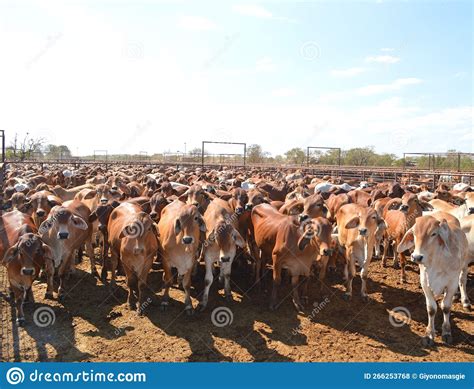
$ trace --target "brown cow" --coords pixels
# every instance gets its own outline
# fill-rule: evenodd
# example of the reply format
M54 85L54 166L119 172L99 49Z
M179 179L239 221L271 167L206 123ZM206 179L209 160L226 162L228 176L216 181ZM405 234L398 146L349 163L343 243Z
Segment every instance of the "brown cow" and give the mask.
M128 302L130 308L135 310L136 306L135 296L139 304L137 312L140 316L143 312L144 308L144 300L148 274L151 268L158 248L157 233L154 223L148 214L142 211L141 207L135 204L127 203L123 203L112 211L108 225L108 235L111 252L112 278L111 284L115 285L115 272L117 268L119 257L124 268L129 289Z
M95 262L91 239L92 235L92 225L87 221L91 213L88 207L76 199L63 203L63 205L54 207L45 221L40 226L39 232L43 241L51 247L53 253L54 267L58 269L58 273L60 280L60 285L58 291L58 298L65 298L65 280L70 270L74 268L73 258L75 250L78 250L84 243L91 263L91 274L97 276L98 274L95 266Z
M45 268L45 272L48 280L47 287L46 298L52 298L54 269L51 249L48 245L44 244L39 236L33 232L35 227L25 223L18 231L19 237L17 243L10 247L6 252L1 263L6 267L10 285L10 289L16 303L17 317L16 321L19 326L23 326L25 321L23 309L23 303L27 301L34 304L34 298L32 290L33 281L38 277L41 268Z
M254 227L255 241L261 252L259 264L263 264L266 258L271 257L273 265L273 285L270 307L271 311L277 308L278 289L281 283L281 272L283 268L287 269L291 277L293 292L293 303L297 310L303 310L300 295L306 303L307 283L312 265L320 255L327 257L330 253L331 232L332 228L329 222L323 218L310 219L300 225L295 222L294 218L282 214L269 205L263 204L255 207L252 211L252 222ZM302 287L298 287L300 276L305 278Z
M183 287L185 292L185 309L188 314L193 314L193 308L190 295L191 279L191 275L197 258L201 232L206 232L206 226L197 208L193 205L185 204L181 200L176 200L165 207L162 212L158 227L163 253L163 265L165 276L165 290L161 306L164 311L169 304L169 289L173 282L172 267L176 268L178 272L178 278L182 280Z
M23 208L30 214L31 214L35 225L38 229L41 224L48 216L50 212L53 207L62 204L62 200L50 192L46 191L41 191L33 194L29 199L24 205Z

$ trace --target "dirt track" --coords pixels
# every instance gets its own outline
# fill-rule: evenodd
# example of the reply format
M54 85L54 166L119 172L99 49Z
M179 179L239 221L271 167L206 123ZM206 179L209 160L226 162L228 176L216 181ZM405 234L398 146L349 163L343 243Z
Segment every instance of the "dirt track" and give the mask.
M328 281L328 298L324 301L319 295L316 280L312 280L310 288L310 305L304 314L298 314L291 304L290 285L285 283L280 295L284 299L279 309L273 313L268 310L268 294L250 288L249 277L233 272L234 303L226 304L220 291L214 286L211 290L209 306L205 312L189 317L183 311L183 292L175 287L171 291L172 305L166 313L159 310L162 271L154 270L150 275L150 305L142 318L129 310L126 300L127 294L124 277L119 277L115 294L88 273L88 258L85 259L69 282L67 299L63 302L43 300L46 284L37 281L34 286L36 304L27 306L25 310L27 322L25 328L17 328L11 321L12 309L5 300L5 290L1 290L2 336L0 360L49 361L472 361L474 357L474 313L465 313L458 302L454 304L451 318L454 342L453 346L443 346L438 333L436 348L428 349L421 346L420 338L424 333L427 320L424 297L419 285L416 269L409 266L408 284L398 285L399 272L392 268L383 268L378 260L371 264L368 287L371 299L367 304L360 300L360 277L354 280L354 299L349 303L342 300L342 280L339 272ZM54 324L42 329L33 323L33 311L42 306L51 306L56 316ZM217 328L211 321L211 311L220 306L229 306L233 315L232 325ZM390 324L389 311L401 306L407 308L411 316L410 323L397 327ZM202 289L203 269L199 269L198 282L194 282L194 306L198 294ZM440 331L442 316L440 309L437 315L437 330ZM472 285L469 289L470 299L474 300Z

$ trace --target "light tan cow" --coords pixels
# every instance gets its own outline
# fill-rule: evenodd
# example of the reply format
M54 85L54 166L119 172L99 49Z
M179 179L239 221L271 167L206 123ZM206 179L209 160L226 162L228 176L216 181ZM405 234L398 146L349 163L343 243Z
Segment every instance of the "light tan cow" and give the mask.
M408 230L397 249L399 252L414 248L411 258L413 262L418 264L420 268L420 282L425 295L428 315L428 324L425 337L422 342L427 346L434 345L435 333L435 316L437 309L436 298L443 296L441 306L443 313L442 338L445 343L452 344L452 339L450 321L450 314L453 298L459 285L461 292L461 301L465 309L470 309L470 304L466 289L468 266L468 243L465 235L460 227L459 221L450 214L443 212L438 212L417 218L414 226Z
M345 262L344 274L346 279L346 291L344 295L344 300L350 300L352 296L352 282L356 272L356 262L360 266L362 283L361 290L361 296L364 301L368 301L367 288L366 288L369 266L373 255L375 242L375 235L378 225L384 222L379 217L373 208L351 203L342 206L338 211L336 215L336 219L338 228L338 242L344 248Z
M218 261L220 269L219 280L224 281L225 296L228 301L232 299L230 280L232 264L238 247L245 248L245 241L238 231L238 217L232 210L228 202L218 198L210 202L204 214L204 220L207 228L206 237L203 247L203 255L206 269L205 278L205 287L202 300L199 306L199 310L203 310L207 307L209 291L213 281L213 265Z

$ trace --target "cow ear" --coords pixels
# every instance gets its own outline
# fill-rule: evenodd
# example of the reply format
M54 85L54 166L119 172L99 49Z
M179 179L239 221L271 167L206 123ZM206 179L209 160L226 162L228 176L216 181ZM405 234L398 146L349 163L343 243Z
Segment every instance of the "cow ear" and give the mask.
M419 199L419 204L421 207L423 212L424 211L433 211L434 209L434 207L430 204L424 201L420 200Z
M352 218L346 223L345 228L347 229L351 229L355 228L359 225L360 221L360 220L359 216L355 216Z
M48 245L43 243L41 247L42 253L45 259L53 260L53 256L52 249Z
M115 208L118 207L120 204L121 203L115 200L110 204L112 207L113 208Z
M176 219L175 222L175 227L174 225L175 231L175 233L176 235L180 233L181 231L181 223L179 219Z
M206 225L204 221L201 217L198 218L199 228L201 232L207 232L207 230Z
M92 212L89 216L88 221L92 223L93 222L97 220L98 219L97 212L96 211Z
M47 200L50 207L55 207L53 206L61 205L61 203L57 197L49 195L51 196L47 196Z
M82 230L86 230L88 229L88 225L85 221L85 220L78 216L72 214L71 219L75 227Z
M245 247L245 242L240 233L234 228L232 232L232 236L235 242L238 247L243 248Z
M85 194L83 198L84 200L89 199L91 199L95 197L96 195L96 191L94 190L90 190L89 192Z
M148 214L151 213L151 206L150 201L148 201L140 205L141 209Z
M305 235L307 234L303 234L299 240L298 243L298 249L302 251L304 250L310 241L310 239Z
M53 226L54 220L53 218L48 218L42 222L38 229L38 232L40 236L44 234Z
M413 247L414 245L414 237L413 228L410 228L405 234L400 243L397 247L397 253L401 253Z
M440 243L441 244L447 247L448 246L449 234L449 227L447 222L444 218L440 223L438 232L438 236Z
M2 260L2 264L6 266L7 265L18 255L18 250L19 246L18 243L17 243L6 251Z

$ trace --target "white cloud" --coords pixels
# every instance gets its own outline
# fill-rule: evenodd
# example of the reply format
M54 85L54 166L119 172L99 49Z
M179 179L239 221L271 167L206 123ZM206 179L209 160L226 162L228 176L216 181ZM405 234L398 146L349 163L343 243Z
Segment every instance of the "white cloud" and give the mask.
M392 64L396 63L400 61L400 58L395 56L387 55L378 55L376 56L372 56L366 57L366 62L373 63L377 63Z
M204 17L198 16L183 16L179 18L177 25L181 28L191 30L201 30L199 31L207 30L211 30L217 27L215 23L208 19Z
M386 84L376 84L370 85L363 87L357 89L357 94L361 96L368 96L387 92L392 91L396 91L401 89L406 86L419 84L423 80L416 78L401 78L403 79L398 79L390 83Z
M270 19L274 17L272 13L263 7L258 5L252 4L240 4L232 6L232 9L234 12L242 14L247 16L251 16L255 17L260 18Z
M353 68L343 69L335 69L330 72L332 76L337 77L352 77L360 74L366 71L368 69L361 67L351 67Z
M293 88L280 88L272 91L272 95L276 97L290 97L296 95L296 90Z

